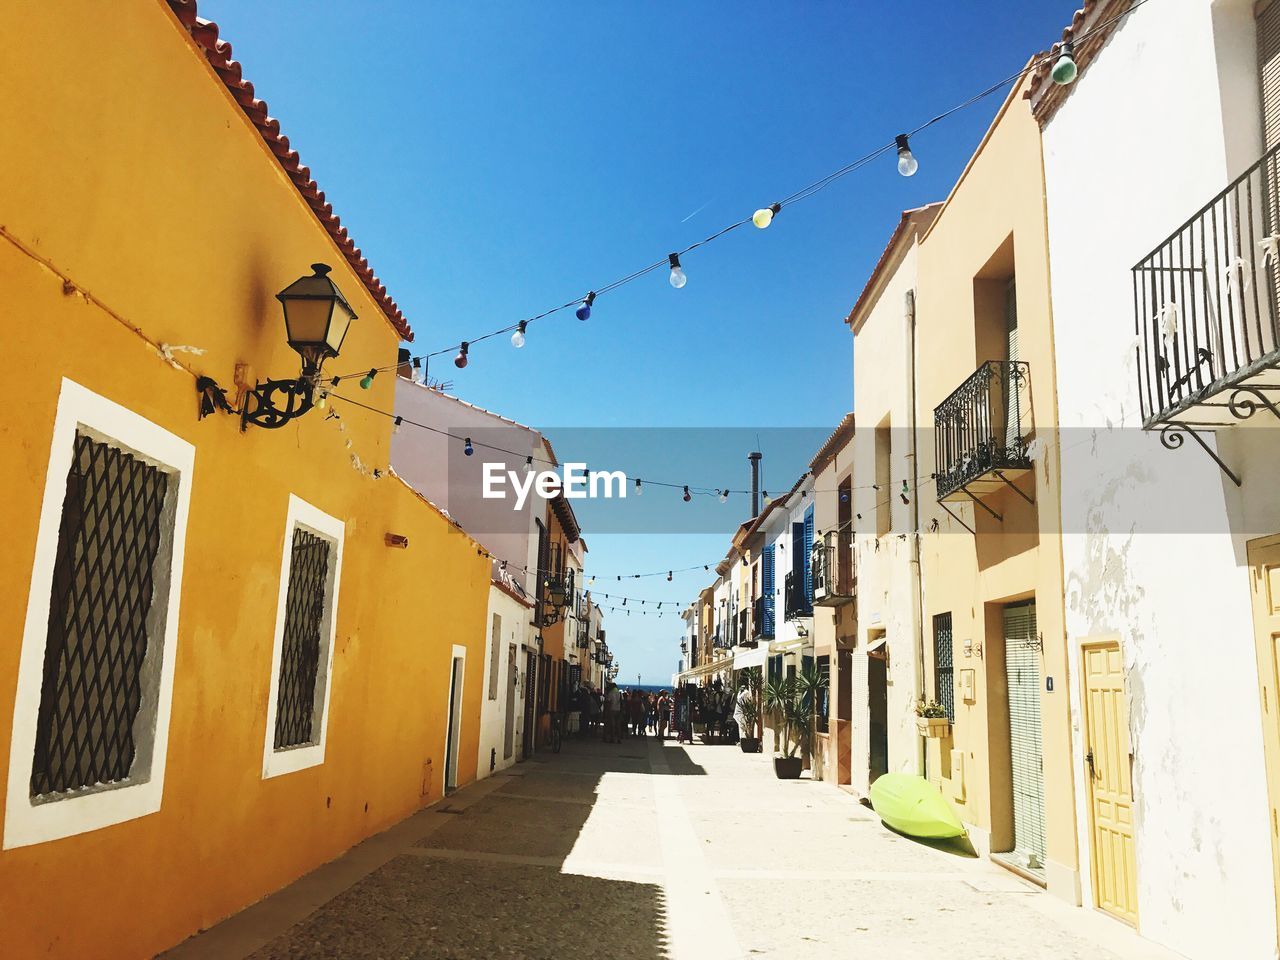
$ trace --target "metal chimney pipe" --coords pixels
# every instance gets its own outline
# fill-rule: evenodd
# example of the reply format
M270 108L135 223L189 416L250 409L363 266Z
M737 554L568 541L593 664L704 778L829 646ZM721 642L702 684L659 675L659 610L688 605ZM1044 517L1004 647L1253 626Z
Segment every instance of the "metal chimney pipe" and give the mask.
M763 455L758 450L749 454L748 459L751 465L751 493L752 519L760 514L760 461Z

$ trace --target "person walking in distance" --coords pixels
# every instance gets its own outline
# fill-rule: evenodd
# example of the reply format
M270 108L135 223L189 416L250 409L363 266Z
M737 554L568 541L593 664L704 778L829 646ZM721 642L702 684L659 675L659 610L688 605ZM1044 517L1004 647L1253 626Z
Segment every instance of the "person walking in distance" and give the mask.
M604 735L603 739L605 743L613 743L618 742L616 723L621 711L621 696L615 684L609 682L606 687L606 691L603 699Z
M657 735L660 741L665 741L670 714L671 703L666 691L662 690L658 696L656 708L656 729Z
M646 705L644 692L638 690L632 690L630 701L630 719L633 736L645 737L645 729L644 725Z

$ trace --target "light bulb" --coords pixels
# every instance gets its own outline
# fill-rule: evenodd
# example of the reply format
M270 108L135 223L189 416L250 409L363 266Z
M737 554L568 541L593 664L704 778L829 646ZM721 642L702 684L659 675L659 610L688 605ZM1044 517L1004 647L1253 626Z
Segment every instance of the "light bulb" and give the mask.
M524 467L524 472L527 474L532 470L533 458L530 454L526 459Z
M328 396L328 392L322 392L317 403L318 409L324 410L327 406Z
M688 486L683 486L683 498L684 502L691 502L691 494Z
M596 296L595 291L591 291L583 301L581 306L575 312L576 317L581 321L585 321L589 319L591 315L591 309Z
M720 500L722 503L727 501L729 495L729 491L726 487L726 489L720 492Z
M469 342L463 341L460 345L459 351L454 360L455 367L461 369L466 367L468 363L468 358Z
M685 286L687 282L687 277L681 266L678 254L672 252L669 256L669 261L671 269L669 279L670 283L674 288L679 289Z
M1063 86L1071 84L1076 78L1078 74L1078 68L1075 62L1072 41L1065 41L1062 46L1060 55L1051 71L1050 76L1054 83Z
M359 384L361 388L366 390L370 389L377 374L377 369L371 369L361 380Z
M775 203L765 208L758 209L752 216L752 221L755 226L760 229L765 229L770 225L775 215L779 212L781 208L780 204Z
M910 177L916 173L919 165L910 149L907 135L898 135L895 139L898 155L898 172L905 177Z
M471 437L466 437L464 443L464 454L469 457L473 455L474 451L472 444Z
M525 335L526 321L520 321L516 330L511 337L511 342L512 346L518 349L524 347L526 340Z
M635 495L638 497L643 495L643 491L642 482L640 478L635 479Z
M394 420L393 430L392 433L397 435L400 431L403 420L403 416L396 416Z

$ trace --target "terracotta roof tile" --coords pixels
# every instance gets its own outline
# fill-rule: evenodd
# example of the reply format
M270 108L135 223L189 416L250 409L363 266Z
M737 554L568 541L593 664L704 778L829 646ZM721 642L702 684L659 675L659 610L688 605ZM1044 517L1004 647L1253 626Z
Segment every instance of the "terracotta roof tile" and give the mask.
M1039 54L1041 61L1032 73L1024 98L1030 101L1033 114L1041 125L1047 122L1066 99L1075 85L1059 86L1051 82L1050 75L1058 53L1065 42L1074 41L1077 35L1088 33L1086 39L1074 47L1073 55L1080 75L1084 72L1088 65L1105 45L1107 38L1124 21L1117 19L1126 12L1132 0L1084 0L1083 6L1075 11L1069 25L1063 30L1062 41L1053 45L1050 50ZM1098 30L1099 24L1105 24L1105 28Z
M403 340L413 341L413 333L398 305L388 296L385 287L373 273L367 260L356 246L311 176L309 168L300 164L298 152L290 148L289 138L281 133L279 121L269 116L267 104L256 97L252 83L243 79L241 64L233 59L231 43L219 38L219 29L216 23L198 17L196 0L167 0L170 9L204 53L207 60L261 136L316 217L340 248L351 267L363 283L388 320Z

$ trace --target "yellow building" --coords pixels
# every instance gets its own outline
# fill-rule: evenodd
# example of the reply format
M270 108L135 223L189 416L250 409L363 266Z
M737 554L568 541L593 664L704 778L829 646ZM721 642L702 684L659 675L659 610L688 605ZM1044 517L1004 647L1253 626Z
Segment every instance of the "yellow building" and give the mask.
M298 377L299 355L287 345L277 293L321 262L357 317L325 375L393 367L399 341L412 332L257 99L212 25L196 22L193 2L112 4L106 31L100 3L70 2L17 5L6 18L15 43L0 66L0 120L7 132L0 190L6 198L0 248L7 374L0 383L6 547L0 558L0 739L7 762L0 896L5 956L149 956L265 895L474 777L489 560L447 519L386 471L394 375L379 375L366 392L344 380L329 403L273 430L218 409L220 384L230 405L250 402L256 381ZM336 399L355 394L370 412ZM198 398L213 412L199 420Z
M954 188L919 241L914 328L917 415L921 429L915 490L920 510L924 697L940 702L950 722L928 724L926 772L957 805L978 847L1071 902L1079 902L1064 628L1054 361L1040 132L1023 97L1023 83L1011 92Z

